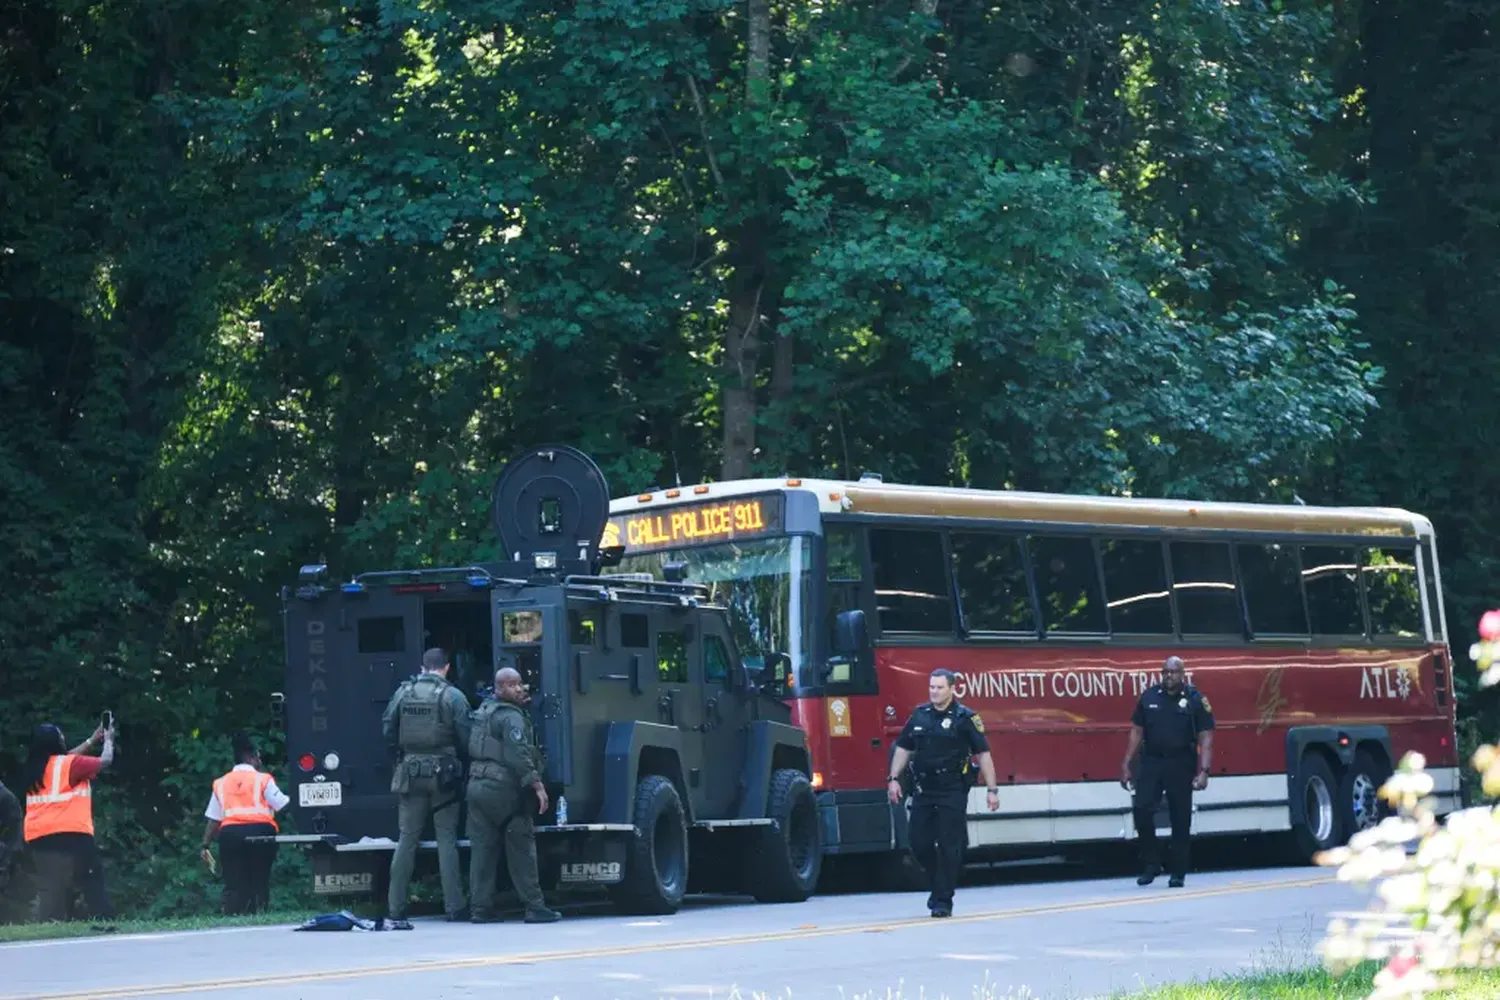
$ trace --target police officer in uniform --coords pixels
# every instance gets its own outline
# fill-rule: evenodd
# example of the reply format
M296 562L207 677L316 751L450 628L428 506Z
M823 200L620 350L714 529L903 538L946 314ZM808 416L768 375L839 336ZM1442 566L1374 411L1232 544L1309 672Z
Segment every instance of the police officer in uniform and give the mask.
M495 675L495 693L475 712L469 747L471 762L468 785L468 832L471 845L470 888L474 923L498 921L494 908L498 866L503 849L510 877L525 908L524 920L530 924L558 921L562 915L546 906L540 887L532 812L533 803L539 815L548 809L548 797L541 778L546 764L535 739L532 719L522 706L528 701L521 674L512 667L502 667Z
M981 718L955 699L953 672L941 669L933 672L929 680L929 703L916 708L896 741L887 785L890 803L899 805L902 795L901 775L910 762L916 785L909 825L909 838L914 856L927 873L932 886L927 905L933 917L951 917L953 896L967 842L966 819L972 757L977 757L987 790L986 798L989 811L997 811L999 803L995 772Z
M450 665L444 650L435 648L423 653L421 674L400 685L383 713L382 726L386 742L401 751L392 775L391 791L398 796L399 842L391 861L388 909L392 929L412 929L406 917L409 883L414 869L416 847L429 816L433 819L447 920L467 920L457 844L463 768L460 757L467 752L471 725L467 697L447 681Z
M1153 815L1163 793L1166 797L1171 825L1171 887L1182 887L1189 864L1192 791L1206 789L1211 762L1214 719L1209 701L1201 692L1186 683L1185 661L1173 655L1165 660L1160 683L1143 692L1134 710L1128 745L1122 767L1121 785L1132 790L1132 766L1138 751L1142 752L1138 773L1134 779L1134 823L1141 845L1142 874L1136 882L1149 886L1162 871Z

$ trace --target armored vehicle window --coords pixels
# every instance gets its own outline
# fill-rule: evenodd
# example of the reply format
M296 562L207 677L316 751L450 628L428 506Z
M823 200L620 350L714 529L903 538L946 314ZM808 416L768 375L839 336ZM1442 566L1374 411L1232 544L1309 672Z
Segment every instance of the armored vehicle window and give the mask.
M649 625L647 616L639 614L620 614L621 645L630 648L646 649L650 647L649 630Z
M951 609L941 536L935 531L872 528L869 533L880 629L883 633L905 632L950 633L953 628Z
M1416 639L1423 635L1419 585L1416 569L1414 549L1373 549L1366 552L1363 569L1372 634Z
M541 642L543 633L542 616L539 611L509 611L502 614L503 642L507 644L526 644Z
M1314 635L1355 636L1364 635L1363 616L1360 598L1357 554L1354 549L1317 546L1304 546L1302 550L1304 587L1306 591L1311 628Z
M1293 546L1275 544L1263 545L1245 543L1237 547L1240 581L1244 592L1252 635L1258 636L1275 635L1306 636L1309 632L1300 581L1300 569L1297 549Z
M569 612L570 636L571 643L575 645L595 645L597 638L597 619L593 613L574 610Z
M1032 536L1029 541L1038 598L1048 633L1101 634L1106 632L1105 610L1092 543L1088 538Z
M1174 594L1176 599L1182 634L1244 636L1241 606L1231 563L1229 545L1222 543L1196 542L1173 542L1170 547Z
M727 650L718 636L704 636L704 666L705 680L711 683L726 684L729 678L730 660Z
M1100 541L1105 590L1108 602L1110 631L1116 635L1171 635L1174 631L1162 547L1158 541L1130 539L1105 539Z
M657 660L660 680L664 683L686 684L688 680L688 659L686 638L682 632L657 632Z
M1035 632L1035 625L1019 537L1005 535L953 532L950 537L954 567L965 626L969 632L986 633Z
M358 652L362 654L399 653L405 650L404 618L400 617L384 617L360 619L357 626Z

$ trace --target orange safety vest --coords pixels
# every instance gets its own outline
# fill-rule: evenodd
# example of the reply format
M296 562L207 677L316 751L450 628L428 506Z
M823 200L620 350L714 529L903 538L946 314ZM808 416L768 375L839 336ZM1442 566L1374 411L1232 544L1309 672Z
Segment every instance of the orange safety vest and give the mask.
M74 784L68 784L71 762L79 755L61 754L49 758L45 770L40 793L27 792L24 823L24 838L27 843L42 837L64 833L79 833L93 835L91 782L87 780Z
M267 823L279 832L274 816L274 812L266 801L265 792L273 778L270 774L252 771L238 771L232 770L214 782L213 788L223 812L222 826Z

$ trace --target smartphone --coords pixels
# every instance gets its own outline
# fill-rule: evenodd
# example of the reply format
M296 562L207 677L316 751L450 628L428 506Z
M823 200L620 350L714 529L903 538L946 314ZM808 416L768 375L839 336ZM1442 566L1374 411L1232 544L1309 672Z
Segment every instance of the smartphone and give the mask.
M113 716L111 711L105 710L101 715L100 722L100 726L107 731L113 728L114 724Z

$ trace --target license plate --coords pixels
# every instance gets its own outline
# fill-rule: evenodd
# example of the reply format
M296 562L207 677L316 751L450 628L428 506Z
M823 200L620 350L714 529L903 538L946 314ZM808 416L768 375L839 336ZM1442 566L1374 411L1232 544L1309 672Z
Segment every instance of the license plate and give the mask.
M320 782L299 785L299 806L304 807L312 807L335 806L341 805L342 797L342 788L340 782Z

